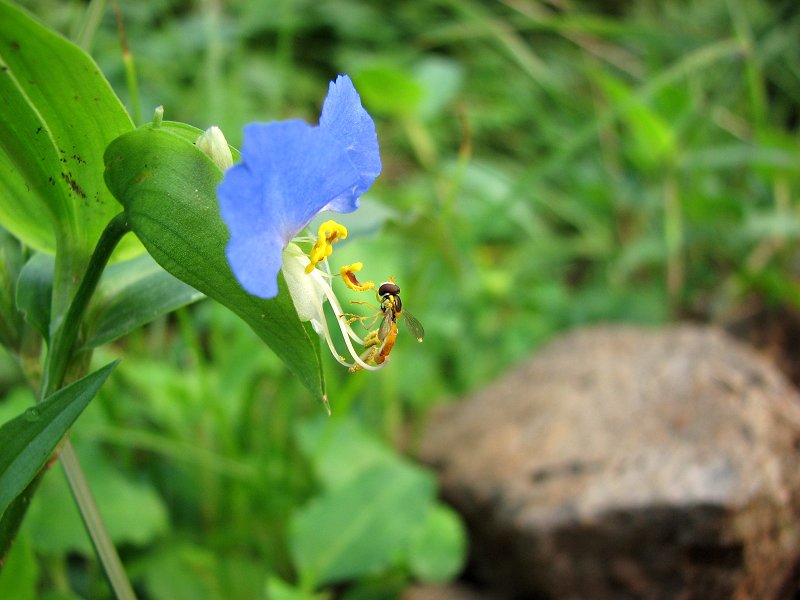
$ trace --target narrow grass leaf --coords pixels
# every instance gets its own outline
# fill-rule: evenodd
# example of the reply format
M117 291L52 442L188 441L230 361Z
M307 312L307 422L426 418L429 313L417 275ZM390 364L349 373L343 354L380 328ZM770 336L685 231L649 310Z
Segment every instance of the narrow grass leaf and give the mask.
M112 265L106 269L86 314L87 332L84 346L92 348L114 340L162 316L205 297L202 293L176 278L160 267L150 255L145 254L128 261Z
M60 390L36 406L30 408L20 415L0 427L0 515L4 512L13 499L30 483L45 463L61 439L99 389L117 363L113 362L78 381Z

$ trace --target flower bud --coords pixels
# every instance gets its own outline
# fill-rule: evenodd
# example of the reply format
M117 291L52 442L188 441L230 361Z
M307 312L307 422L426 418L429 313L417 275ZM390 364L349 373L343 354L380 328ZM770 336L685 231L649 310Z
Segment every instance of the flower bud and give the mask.
M223 171L227 170L233 164L233 160L231 152L227 142L221 130L216 126L212 126L199 136L196 142L197 147L210 157L215 164Z

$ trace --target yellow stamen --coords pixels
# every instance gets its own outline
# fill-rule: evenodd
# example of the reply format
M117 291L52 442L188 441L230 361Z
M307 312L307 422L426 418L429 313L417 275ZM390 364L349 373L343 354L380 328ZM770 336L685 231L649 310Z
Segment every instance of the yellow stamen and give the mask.
M327 259L333 251L332 244L347 237L347 229L342 225L332 220L328 220L320 225L318 232L318 237L317 241L312 248L309 255L310 262L305 269L306 273L311 273L317 264Z
M351 289L355 291L366 291L374 288L374 282L371 281L359 282L355 275L356 272L360 271L363 267L363 263L358 262L350 265L345 265L340 269L340 273L346 285Z

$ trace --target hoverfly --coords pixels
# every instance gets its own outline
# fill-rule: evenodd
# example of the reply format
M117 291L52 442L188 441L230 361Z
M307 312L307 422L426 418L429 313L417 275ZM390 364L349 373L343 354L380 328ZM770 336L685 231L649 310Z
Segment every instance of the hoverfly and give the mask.
M394 346L398 331L397 322L398 318L404 321L405 325L418 342L422 342L425 336L423 325L407 310L403 309L399 286L392 279L380 285L376 293L380 304L380 313L376 314L375 319L382 317L381 323L377 330L370 331L364 340L365 351L360 358L365 362L373 362L379 365L385 362ZM362 369L357 364L349 369L353 372Z
M398 318L402 319L413 336L421 343L425 337L424 329L420 322L408 311L403 309L400 294L400 289L395 282L392 280L382 283L377 292L378 297L380 301L380 308L384 316L378 334L379 339L385 339L392 329L390 323L396 323Z

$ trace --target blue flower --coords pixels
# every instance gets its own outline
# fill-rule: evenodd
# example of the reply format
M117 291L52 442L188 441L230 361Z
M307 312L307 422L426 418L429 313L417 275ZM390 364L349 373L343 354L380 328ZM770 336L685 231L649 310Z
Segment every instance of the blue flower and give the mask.
M321 211L348 213L358 209L360 195L367 191L382 169L374 123L361 104L360 98L348 76L342 75L330 84L318 126L312 126L300 120L252 124L245 127L241 163L228 168L217 190L222 218L231 232L226 254L234 275L245 290L260 298L272 298L278 294L278 272L282 271L299 319L310 322L319 335L325 339L334 357L344 366L375 370L386 366L368 364L352 343L365 346L365 342L355 334L331 286L332 275L326 261L335 242L348 236L346 228L332 220L320 224L316 240L307 235L298 236ZM339 354L334 344L324 311L326 301L330 304L352 363ZM373 289L373 282L359 282L355 276L362 264L343 266L340 273L346 285L357 292ZM222 142L213 145L215 132L210 132L200 147L209 153ZM297 243L316 243L305 253ZM325 271L316 267L324 262Z
M360 197L371 185L381 170L378 142L373 121L361 104L360 98L348 76L340 75L329 87L318 127L299 120L251 124L245 127L241 162L227 170L217 190L222 217L231 233L226 252L232 271L245 290L262 298L272 298L278 294L277 276L282 265L284 249L318 213L328 210L347 214L357 209Z

